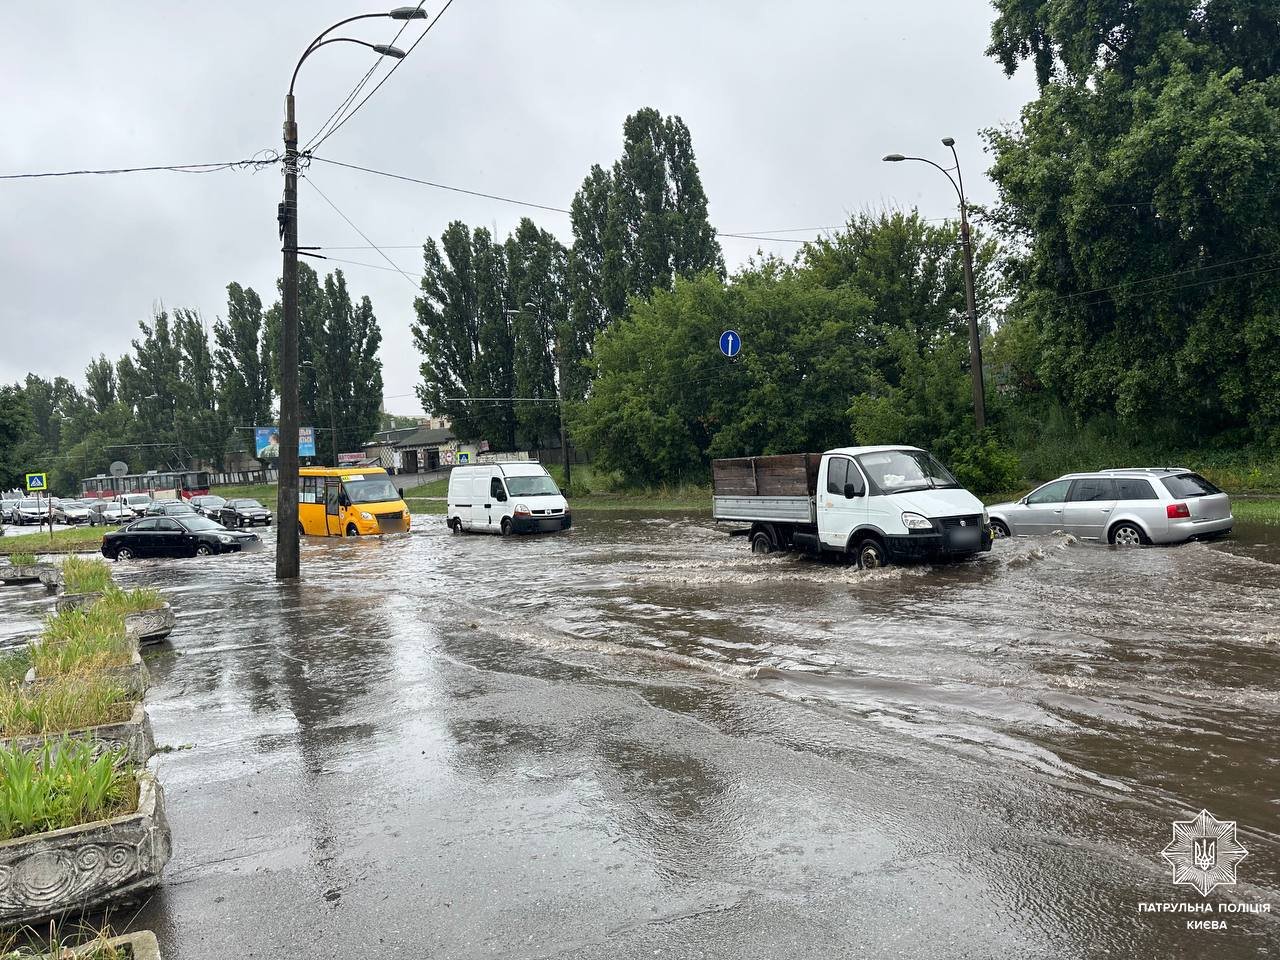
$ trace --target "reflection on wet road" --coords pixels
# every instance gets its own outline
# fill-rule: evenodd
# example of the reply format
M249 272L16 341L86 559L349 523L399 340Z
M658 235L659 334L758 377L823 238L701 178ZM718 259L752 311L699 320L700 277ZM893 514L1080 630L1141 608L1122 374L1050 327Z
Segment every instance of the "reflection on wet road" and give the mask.
M156 759L168 797L175 852L163 886L136 920L157 930L167 957L402 954L413 947L432 957L799 956L1253 956L1280 943L1280 917L1228 915L1228 930L1188 931L1186 916L1139 914L1139 902L1202 900L1190 887L1173 885L1160 854L1172 824L1202 809L1238 821L1247 856L1236 888L1218 888L1207 901L1271 902L1280 913L1280 546L1267 528L1242 529L1232 542L1124 552L1053 537L999 542L991 555L963 565L862 571L795 557L756 558L701 517L583 514L571 534L534 540L452 536L432 517L408 538L305 543L302 587L276 587L270 554L117 568L127 579L164 588L181 613L173 651L155 658L149 703L158 741L177 749ZM0 640L22 637L48 600L5 595Z

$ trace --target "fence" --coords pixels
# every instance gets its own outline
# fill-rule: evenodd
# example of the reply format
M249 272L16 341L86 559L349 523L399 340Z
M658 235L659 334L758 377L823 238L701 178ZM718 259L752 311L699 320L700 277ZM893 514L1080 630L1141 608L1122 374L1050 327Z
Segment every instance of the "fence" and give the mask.
M210 486L235 486L274 483L278 480L278 471L274 469L260 469L262 470L234 471L210 474Z

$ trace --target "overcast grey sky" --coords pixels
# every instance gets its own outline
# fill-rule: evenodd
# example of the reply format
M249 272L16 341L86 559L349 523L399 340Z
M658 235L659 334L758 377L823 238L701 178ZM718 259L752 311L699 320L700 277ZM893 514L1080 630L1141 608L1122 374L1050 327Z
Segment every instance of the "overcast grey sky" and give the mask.
M329 158L565 208L592 163L610 164L620 151L622 119L642 105L681 115L690 126L714 225L727 233L838 225L854 210L917 205L927 217L953 214L954 195L942 176L924 165L881 163L888 151L946 159L938 138L955 136L976 202L993 198L978 130L1014 120L1035 89L1027 71L1009 80L984 53L992 17L989 0L774 0L630 0L456 0L439 24L361 111L317 152ZM0 173L231 160L279 146L283 97L293 64L311 38L337 19L380 8L357 0L191 3L66 1L9 5L0 39L0 78L5 88ZM273 167L262 172L160 173L0 182L0 381L18 380L30 372L81 380L91 355L120 356L156 303L197 308L209 324L225 310L225 284L238 280L273 302L280 261L275 219L282 178ZM568 217L314 164L308 176L379 246L412 277L421 271L420 243L455 218L505 234L526 214L569 243ZM419 360L408 332L415 290L395 271L343 265L354 293L370 295L382 327L386 405L395 413L420 413L414 393ZM308 59L297 86L300 137L305 142L371 63L369 50L338 43ZM300 244L360 245L365 242L305 183L300 192ZM795 244L722 239L731 269L761 248L790 256ZM355 25L352 35L387 43L400 24L378 19ZM335 255L386 268L375 250L353 250ZM399 44L406 48L422 27L412 23ZM433 16L444 0L426 0Z

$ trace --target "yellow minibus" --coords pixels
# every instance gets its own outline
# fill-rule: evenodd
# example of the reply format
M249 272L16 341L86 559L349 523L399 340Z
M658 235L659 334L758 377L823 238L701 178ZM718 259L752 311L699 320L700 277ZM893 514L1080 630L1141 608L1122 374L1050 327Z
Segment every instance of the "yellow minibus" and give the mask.
M312 536L356 536L408 532L410 528L410 511L384 469L375 467L350 467L344 468L304 467L299 470L299 533Z

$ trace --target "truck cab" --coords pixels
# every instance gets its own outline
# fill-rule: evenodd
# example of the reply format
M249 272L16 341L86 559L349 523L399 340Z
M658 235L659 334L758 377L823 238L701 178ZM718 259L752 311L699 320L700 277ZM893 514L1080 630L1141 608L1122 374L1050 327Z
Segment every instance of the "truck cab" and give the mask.
M991 540L985 509L929 452L916 447L887 445L837 448L821 454L801 454L714 461L713 468L714 488L713 515L717 520L751 522L749 529L737 531L749 537L753 552L763 555L780 549L845 556L870 569L887 563L963 557L990 548Z

